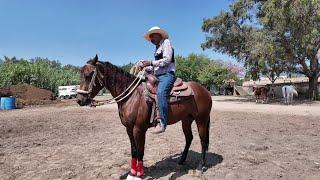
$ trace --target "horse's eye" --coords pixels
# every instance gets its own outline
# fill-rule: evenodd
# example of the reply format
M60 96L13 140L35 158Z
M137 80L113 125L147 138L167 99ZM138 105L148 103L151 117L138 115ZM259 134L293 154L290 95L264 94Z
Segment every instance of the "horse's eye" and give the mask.
M93 72L89 72L91 73L86 73L85 76L85 78L91 78L93 74Z

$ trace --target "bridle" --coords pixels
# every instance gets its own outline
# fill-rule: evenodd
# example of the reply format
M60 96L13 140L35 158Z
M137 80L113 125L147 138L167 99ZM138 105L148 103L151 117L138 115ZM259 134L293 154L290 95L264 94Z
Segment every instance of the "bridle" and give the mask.
M137 87L145 76L145 68L143 68L136 76L136 77L132 83L119 95L117 97L108 99L103 101L95 101L101 104L110 103L108 104L117 103L121 101L130 95ZM93 87L96 86L96 82L95 84L96 78L97 78L101 86L104 86L104 84L100 77L99 77L97 68L95 66L93 72L93 73L89 86L88 91L78 89L77 92L81 94L87 94L91 101L93 103L91 95ZM130 90L126 95L125 93L130 89ZM92 66L91 64L88 65ZM121 98L119 97L124 96ZM95 106L94 104L93 106ZM132 87L134 88L131 88Z
M90 82L89 87L87 91L83 90L77 89L77 93L84 94L88 94L89 98L91 98L91 95L93 87L97 85L96 84L95 82L97 77L98 81L103 88L104 84L102 80L101 79L100 77L99 79L98 72L98 71L96 67L94 66L94 68L92 77ZM87 65L93 66L93 65L89 64Z

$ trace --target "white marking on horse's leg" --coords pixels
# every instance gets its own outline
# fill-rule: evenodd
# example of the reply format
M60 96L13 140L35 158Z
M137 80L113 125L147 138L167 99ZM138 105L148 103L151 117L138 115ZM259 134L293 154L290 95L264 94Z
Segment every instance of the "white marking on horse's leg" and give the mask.
M135 180L136 177L135 176L131 176L129 173L126 179L127 180Z
M135 177L135 179L133 180L142 180L142 178L140 177Z

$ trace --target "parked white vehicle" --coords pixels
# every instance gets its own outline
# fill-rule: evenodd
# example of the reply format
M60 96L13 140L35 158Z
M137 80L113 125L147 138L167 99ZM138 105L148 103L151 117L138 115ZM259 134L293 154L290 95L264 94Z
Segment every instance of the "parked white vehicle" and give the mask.
M58 97L61 99L67 99L76 98L77 94L76 89L77 91L77 86L75 85L71 86L59 86L58 89Z

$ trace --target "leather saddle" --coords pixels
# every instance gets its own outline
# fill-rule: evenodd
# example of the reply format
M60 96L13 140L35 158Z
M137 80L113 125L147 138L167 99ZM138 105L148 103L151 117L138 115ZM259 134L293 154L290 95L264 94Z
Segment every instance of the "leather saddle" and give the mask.
M145 93L146 99L148 104L152 104L150 118L150 125L152 126L156 126L158 122L159 116L157 97L157 92L158 84L159 80L152 74L148 74L145 78ZM170 93L169 104L179 102L181 101L190 99L194 94L192 90L187 82L183 82L181 78L177 78Z
M189 97L194 95L194 94L188 83L181 80L183 79L180 78L176 78L176 80L170 93L170 101L168 102L173 102L178 101L184 98ZM148 74L146 77L146 88L148 92L149 97L153 98L151 99L156 99L158 84L159 80L153 75L152 74Z

